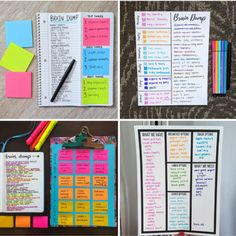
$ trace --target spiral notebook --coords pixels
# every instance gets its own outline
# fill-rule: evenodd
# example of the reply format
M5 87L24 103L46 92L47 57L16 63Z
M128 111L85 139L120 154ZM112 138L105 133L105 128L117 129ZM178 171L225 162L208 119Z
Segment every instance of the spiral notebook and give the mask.
M38 68L38 106L112 106L113 102L113 40L114 20L113 13L85 13L37 13L36 17L37 25L37 46ZM65 71L73 59L77 60L69 76L61 89L54 102L49 102Z

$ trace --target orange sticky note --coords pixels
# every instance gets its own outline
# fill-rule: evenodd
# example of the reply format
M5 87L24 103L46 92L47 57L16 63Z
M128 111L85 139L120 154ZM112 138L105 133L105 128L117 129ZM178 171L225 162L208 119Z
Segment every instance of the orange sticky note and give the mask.
M59 188L58 192L59 198L60 199L67 199L71 200L73 197L73 189L71 188Z
M13 220L13 216L0 216L0 228L13 228L14 224Z
M76 199L79 200L89 200L90 198L90 189L86 188L88 189L84 188L77 188L76 191Z
M90 176L76 176L76 186L89 187L90 185Z
M107 187L108 185L108 176L93 176L93 186L96 187Z
M29 216L16 216L15 219L15 227L22 228L30 228L31 224L31 217Z
M59 176L58 181L58 185L61 186L73 186L73 177L71 176Z
M108 200L108 193L107 189L94 189L93 192L93 200Z

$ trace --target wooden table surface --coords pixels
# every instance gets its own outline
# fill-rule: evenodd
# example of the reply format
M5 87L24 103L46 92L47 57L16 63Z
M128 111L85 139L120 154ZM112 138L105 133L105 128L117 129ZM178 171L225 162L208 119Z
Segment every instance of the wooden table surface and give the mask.
M0 234L5 236L10 235L108 235L117 235L118 231L118 227L50 227L45 229L27 228L14 228L6 229L0 228ZM60 121L56 126L49 137L71 137L81 132L82 126L88 126L90 131L92 135L103 136L115 136L118 141L118 129L117 122L113 121L105 121L101 122L97 121L92 122L80 121ZM20 133L24 133L28 131L32 128L33 122L31 121L0 121L0 141L3 141L12 136ZM51 172L50 165L50 139L48 138L40 151L44 153L44 159L45 157L44 166L44 175L45 183L44 181L45 197L45 210L41 215L46 215L50 216L50 176ZM19 138L21 139L16 139L9 142L6 148L6 152L25 152L29 151L29 150L25 143L26 138ZM118 169L116 168L116 199L118 199L117 190L118 192L118 186L117 182L118 178ZM6 214L0 213L0 215L23 215L18 213ZM32 216L41 214L31 213L29 214L23 214ZM118 153L116 153L116 167L118 166L118 161L117 157ZM116 200L116 210L119 203ZM117 216L117 210L116 213Z
M236 2L232 1L175 1L131 1L129 2L121 2L120 17L120 36L120 53L121 61L120 65L121 89L120 93L121 99L120 105L121 111L121 118L195 118L236 118L236 43L235 45L236 39ZM225 96L212 96L211 69L211 51L209 48L208 97L208 106L155 106L145 107L138 106L137 95L137 71L136 64L135 31L134 12L137 11L211 11L210 42L214 39L220 40L229 40L232 44L232 55L231 78L230 89Z
M5 39L4 22L7 20L33 20L33 26L34 48L28 49L36 54L36 30L35 17L37 12L82 12L80 11L89 12L113 12L115 21L114 48L114 63L113 92L114 102L112 107L38 107L37 102L37 75L36 71L37 63L37 58L34 59L28 71L33 71L33 92L32 99L19 99L5 98L5 93L4 72L7 71L3 68L0 68L0 118L82 118L80 119L89 118L117 118L117 56L117 2L111 1L104 2L100 1L93 2L59 1L61 2L51 1L6 1L1 1L0 6L1 11L0 18L0 40L1 44L0 51L0 56L2 56L6 48Z

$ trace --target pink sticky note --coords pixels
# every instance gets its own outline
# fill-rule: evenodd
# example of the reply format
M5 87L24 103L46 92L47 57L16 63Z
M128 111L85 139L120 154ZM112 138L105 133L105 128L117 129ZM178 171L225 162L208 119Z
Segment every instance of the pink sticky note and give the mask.
M108 174L108 164L106 163L95 163L94 166L94 174Z
M33 216L33 228L48 228L48 216Z
M110 18L84 18L83 21L83 46L110 46Z
M107 161L108 159L108 150L94 150L94 154L93 152L94 156L94 160L97 161Z
M79 174L90 174L90 163L86 163L82 162L84 163L80 162L82 163L76 163L76 173Z
M90 150L85 149L83 150L76 150L76 160L89 160L90 158Z
M5 96L11 98L31 98L32 96L32 72L5 72Z
M72 159L73 151L71 150L59 150L58 156L60 157L57 159L62 160L72 160L73 158Z
M58 170L59 174L72 174L73 172L73 168L72 163L62 162L60 162L58 166Z

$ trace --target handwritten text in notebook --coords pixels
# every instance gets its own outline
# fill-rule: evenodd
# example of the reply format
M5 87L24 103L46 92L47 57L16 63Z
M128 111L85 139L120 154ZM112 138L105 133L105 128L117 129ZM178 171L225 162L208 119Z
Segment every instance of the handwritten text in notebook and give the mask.
M208 66L208 50L209 32L210 12L135 12L136 38L137 65L138 83L138 103L140 106L171 105L207 105Z

